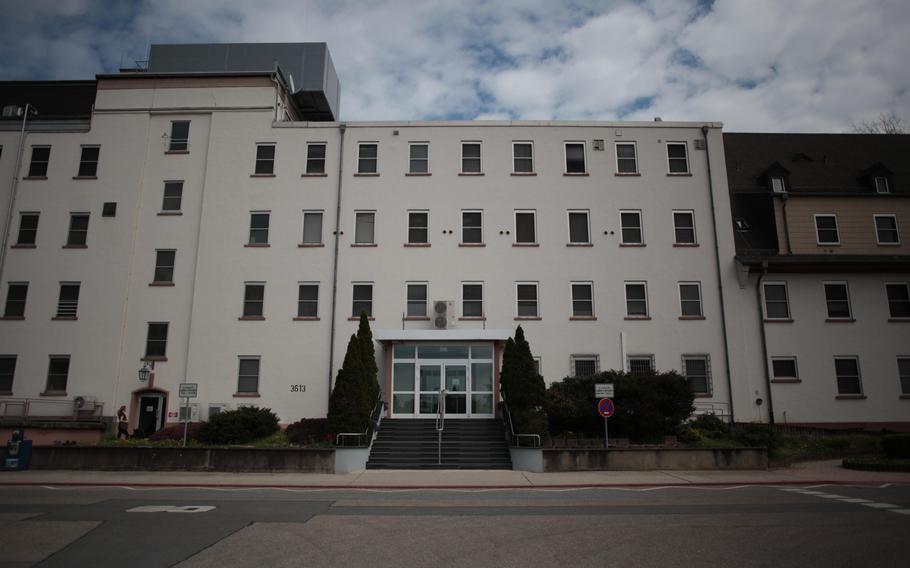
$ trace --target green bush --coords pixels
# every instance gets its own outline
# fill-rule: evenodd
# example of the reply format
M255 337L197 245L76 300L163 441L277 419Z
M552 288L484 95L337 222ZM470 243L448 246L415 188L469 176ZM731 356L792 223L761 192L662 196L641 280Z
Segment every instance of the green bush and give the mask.
M299 445L310 445L321 442L331 440L331 435L328 429L328 421L324 418L315 418L311 419L302 419L287 426L285 433L288 441L292 444Z
M891 459L910 458L910 434L894 434L885 436L882 440L883 449L886 456Z
M182 442L184 434L184 424L181 423L168 426L157 431L147 438L151 441L172 440L177 440ZM187 425L187 440L194 440L198 439L200 429L204 422L192 422Z
M362 342L356 335L352 335L349 341L344 361L336 376L334 387L330 396L328 414L328 430L333 433L348 433L363 432L367 430L370 424L370 416L376 401L373 397L374 392L372 386L365 378L371 371L364 368L364 359L362 353Z
M763 424L750 423L735 431L734 436L734 440L739 444L749 447L762 447L767 448L771 454L777 449L781 442L781 436L771 428Z
M500 375L500 388L510 412L515 429L517 433L546 435L547 430L547 420L545 410L545 395L546 389L543 378L537 372L533 356L521 326L517 326L514 338L507 339L502 356L502 369Z
M203 424L199 430L199 440L205 443L221 445L232 444L244 444L270 435L279 429L277 415L269 409L254 407L243 407L235 410L222 412L210 417L209 421Z

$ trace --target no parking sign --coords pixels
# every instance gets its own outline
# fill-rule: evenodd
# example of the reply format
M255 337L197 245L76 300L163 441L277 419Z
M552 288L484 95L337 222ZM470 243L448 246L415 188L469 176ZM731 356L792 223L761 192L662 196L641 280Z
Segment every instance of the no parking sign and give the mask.
M615 406L613 402L610 398L601 398L597 405L597 410L600 415L604 417L605 431L605 449L608 449L608 418L614 414L615 410Z

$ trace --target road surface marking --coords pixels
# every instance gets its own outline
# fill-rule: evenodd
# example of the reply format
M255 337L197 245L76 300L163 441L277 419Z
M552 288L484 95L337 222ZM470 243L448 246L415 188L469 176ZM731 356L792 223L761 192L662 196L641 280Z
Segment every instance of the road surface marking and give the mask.
M199 505L195 506L154 505L147 506L139 506L126 510L126 512L137 513L157 513L161 512L168 513L197 513L206 512L215 509L215 506L203 506Z
M869 503L863 503L862 505L873 508L882 509L895 509L900 506L886 503L881 503L871 502Z

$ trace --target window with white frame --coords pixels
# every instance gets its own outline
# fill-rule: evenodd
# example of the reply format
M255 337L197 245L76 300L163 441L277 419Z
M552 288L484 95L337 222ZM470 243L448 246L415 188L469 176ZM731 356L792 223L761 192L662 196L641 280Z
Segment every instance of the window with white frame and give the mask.
M637 151L636 142L618 142L615 144L616 160L616 171L620 174L638 174Z
M565 165L567 174L582 174L587 172L586 167L585 142L565 142Z
M599 372L599 355L595 354L574 354L570 356L570 374L574 377L585 377L595 375Z
M654 372L655 368L653 354L636 354L627 356L628 370L629 374L646 374Z
M326 144L321 142L307 143L307 151L305 173L311 175L322 175L326 173L325 167L326 157Z
M786 193L786 187L784 178L779 176L771 176L771 188L774 193Z
M469 318L480 318L484 316L483 291L483 283L479 282L462 282L462 317Z
M56 314L55 318L72 319L77 318L79 297L81 284L78 282L61 282L60 287Z
M838 395L862 395L862 385L858 358L854 356L847 356L843 357L835 357L834 361Z
M910 357L898 357L897 360L900 386L902 395L910 395Z
M189 143L188 137L190 126L190 121L171 121L171 133L170 133L168 150L171 152L183 152L188 151Z
M461 147L462 155L461 160L462 164L461 173L472 174L478 174L482 172L481 151L481 142L462 142Z
M826 282L823 284L826 303L827 315L828 319L849 319L852 317L849 296L848 284L845 282Z
M882 214L880 215L874 215L874 219L877 241L878 245L900 245L899 232L895 214Z
M679 290L680 310L681 317L693 317L691 318L703 317L703 313L701 291L701 286L700 282L679 282L678 285Z
M836 216L832 214L816 214L814 217L817 239L817 244L822 245L835 245L839 244L839 234L837 220Z
M646 282L625 282L625 296L627 312L627 317L634 318L644 318L648 317L648 303Z
M81 152L80 161L77 173L77 177L93 177L97 176L97 171L100 153L100 146L95 145L93 146L81 146Z
M462 210L462 244L483 244L483 212L480 210Z
M272 175L274 172L275 153L276 147L274 143L261 143L256 145L256 154L254 174L257 175Z
M169 322L148 322L147 331L147 337L145 355L146 359L162 360L166 358L166 350Z
M302 244L307 245L317 245L322 244L323 222L324 211L303 211L303 229Z
M428 296L428 284L425 282L410 282L406 284L406 313L407 317L423 318L427 317Z
M360 317L361 313L366 313L367 317L372 317L373 313L373 283L353 283L352 288L352 317L356 318Z
M19 246L32 246L36 244L36 240L38 225L40 214L36 212L20 213L20 223L16 244Z
M513 173L520 174L528 174L534 172L533 148L533 143L529 141L517 141L512 144L513 154Z
M429 157L428 155L429 143L425 142L411 142L409 145L409 166L408 173L413 174L425 174L429 173Z
M686 379L691 392L697 396L711 396L712 388L710 373L710 359L708 355L704 354L698 354L696 355L683 355L683 368Z
M569 244L591 244L589 218L590 214L588 210L568 210Z
M784 381L797 381L799 378L798 374L797 361L797 357L771 357L772 369L772 376L773 380Z
M259 282L246 282L244 285L244 296L242 316L245 318L262 318L264 313L264 295L265 283Z
M355 236L354 240L355 244L375 244L375 211L355 211Z
M240 356L238 359L238 379L237 394L256 394L259 392L260 372L260 356Z
M0 355L0 394L11 394L14 380L17 357L16 355Z
M408 244L428 244L428 211L408 211Z
M372 142L367 142L358 144L358 166L357 173L362 174L374 174L378 173L378 143Z
M52 393L56 394L65 393L67 389L68 376L70 365L70 355L50 355L49 361L45 393Z
M168 284L173 282L176 250L156 250L156 258L153 279L153 283L162 284Z
M694 217L694 211L688 210L678 210L673 212L673 216L675 239L675 244L689 245L697 244Z
M87 234L90 217L88 213L71 213L69 229L67 236L66 247L84 247L87 243Z
M32 146L32 152L29 166L28 177L37 177L39 178L47 176L51 146Z
M890 317L898 319L910 318L910 283L904 282L894 282L885 284Z
M519 318L526 317L534 318L539 316L538 303L538 283L534 282L516 282L517 306L517 314Z
M641 211L637 210L620 211L621 223L621 244L632 245L638 245L643 244L643 235L641 215Z
M266 245L269 241L269 232L270 212L264 211L252 211L250 215L249 245Z
M874 176L874 182L875 188L877 193L884 194L891 193L890 185L887 177L883 176Z
M313 282L302 282L298 284L298 301L297 318L318 318L319 283Z
M515 244L537 244L536 233L536 210L515 210Z
M572 316L582 318L594 317L593 282L571 282Z
M668 165L668 171L672 174L685 174L689 173L689 168L687 150L687 144L684 142L668 142L666 145L667 149Z
M181 211L182 203L183 181L166 181L164 184L164 188L161 211L165 212L177 212Z
M788 291L786 282L763 282L762 289L764 299L765 315L765 319L770 320L790 320L791 316L789 306Z

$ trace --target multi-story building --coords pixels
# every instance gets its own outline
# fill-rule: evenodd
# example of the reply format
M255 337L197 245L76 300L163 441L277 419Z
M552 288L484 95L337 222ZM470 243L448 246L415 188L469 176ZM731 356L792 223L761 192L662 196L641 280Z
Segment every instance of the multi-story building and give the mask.
M451 391L446 404L450 416L490 417L496 409L499 351L503 341L522 324L547 380L611 369L674 368L687 376L702 410L732 414L729 360L723 289L737 285L720 124L666 122L338 122L338 83L324 44L152 46L148 69L124 71L74 86L93 98L67 114L52 96L38 104L38 116L16 114L0 124L0 168L8 177L9 239L0 271L6 312L0 324L0 403L11 409L19 401L96 399L109 417L125 404L133 428L148 430L179 419L178 383L199 383L190 417L204 419L221 409L253 404L274 408L283 422L325 415L332 380L361 310L368 312L377 341L384 396L394 417L431 415L440 385ZM24 107L38 84L5 86L3 104ZM151 380L141 383L136 370L154 364Z

